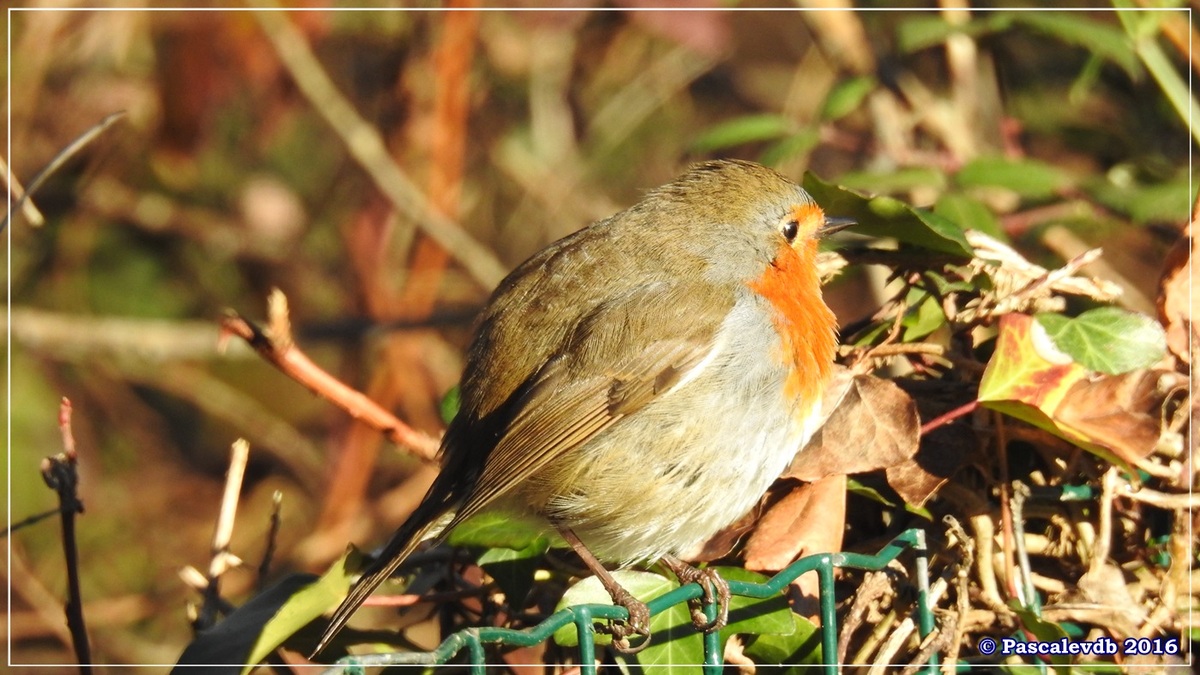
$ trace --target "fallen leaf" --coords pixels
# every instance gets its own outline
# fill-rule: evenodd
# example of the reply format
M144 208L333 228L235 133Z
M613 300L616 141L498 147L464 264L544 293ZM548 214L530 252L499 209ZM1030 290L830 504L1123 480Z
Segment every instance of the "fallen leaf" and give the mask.
M923 434L916 454L911 458L886 469L885 474L887 482L906 503L915 507L921 507L963 466L976 457L980 450L979 440L971 424L962 422L941 425ZM950 411L959 408L969 401L967 390L951 386L940 386L936 395L927 386L911 394L917 403L919 417L924 420L933 420ZM909 387L918 387L922 382L901 383ZM972 413L963 419L970 420Z
M923 439L920 448L914 457L886 469L885 474L887 482L906 503L914 507L923 507L927 500L943 486L967 461L978 444L973 432L962 425L946 425L933 431Z
M920 429L916 405L910 397L891 381L867 375L858 375L851 378L840 404L832 409L828 418L806 447L797 456L782 477L813 481L830 476L867 472L896 465L911 458L917 451Z
M802 555L826 552L835 552L841 549L845 524L846 492L846 475L836 475L796 487L775 504L763 515L745 547L745 568L754 571L779 571Z
M1116 376L1094 376L1076 382L1053 414L1058 425L1111 450L1128 463L1133 464L1147 456L1156 448L1163 430L1163 407L1176 392L1183 392L1187 385L1186 377L1173 371L1155 370L1140 370Z
M1053 346L1040 323L1025 315L1011 314L1002 318L996 350L983 375L978 397L981 404L1022 420L1067 440L1115 464L1131 466L1153 451L1163 430L1163 407L1175 392L1184 389L1186 378L1171 371L1139 370L1117 375L1108 375L1091 371L1072 361Z

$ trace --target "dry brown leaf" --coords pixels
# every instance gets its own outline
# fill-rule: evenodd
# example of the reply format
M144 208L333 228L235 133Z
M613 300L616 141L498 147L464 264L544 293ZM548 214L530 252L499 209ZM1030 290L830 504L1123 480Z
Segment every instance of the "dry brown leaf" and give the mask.
M960 425L948 425L934 430L924 439L918 452L914 457L886 469L886 481L906 503L919 508L956 472L967 462L978 442L971 430Z
M829 418L809 443L796 457L783 477L813 481L829 476L866 472L897 465L913 457L917 450L920 430L916 405L910 397L891 381L867 375L859 375L852 378L840 404L833 408Z
M955 423L943 424L923 433L917 453L911 458L887 469L885 474L887 482L907 504L920 507L963 466L976 459L980 451L979 439L969 419L977 413L973 412ZM964 387L948 387L943 383L935 389L919 381L900 381L917 403L918 413L927 426L934 420L949 412L962 408L969 400L971 393Z
M775 504L763 515L745 547L745 568L755 571L778 571L802 555L841 550L844 535L847 481L845 475L836 475L797 487Z
M1140 370L1114 376L1096 375L1079 380L1070 388L1054 413L1056 423L1081 435L1094 443L1108 448L1124 461L1135 464L1155 450L1163 430L1163 406L1175 392L1182 392L1187 384L1185 376L1172 371L1156 370Z

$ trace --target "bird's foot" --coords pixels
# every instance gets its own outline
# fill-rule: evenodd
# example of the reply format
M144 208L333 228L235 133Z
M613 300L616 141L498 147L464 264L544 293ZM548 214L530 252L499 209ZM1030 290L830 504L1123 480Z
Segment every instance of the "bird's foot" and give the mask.
M663 557L662 562L674 573L683 585L691 583L699 583L704 591L701 598L688 601L694 626L703 632L710 633L721 630L728 624L729 606L731 595L728 583L712 568L698 568L673 557ZM704 610L704 606L712 604L715 599L717 606L717 616L710 621Z
M615 604L625 608L629 614L629 619L625 622L615 622L609 625L608 631L613 637L612 645L619 652L623 654L636 654L649 646L651 637L650 622L650 615L648 607L623 588L618 585L608 590ZM642 640L635 644L631 644L630 638L638 635L645 636Z

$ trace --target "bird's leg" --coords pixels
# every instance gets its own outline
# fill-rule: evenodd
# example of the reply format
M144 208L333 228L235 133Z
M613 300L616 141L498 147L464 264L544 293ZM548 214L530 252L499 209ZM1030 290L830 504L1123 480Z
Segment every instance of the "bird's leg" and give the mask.
M692 612L693 623L696 628L706 633L717 632L727 625L729 616L730 590L727 582L712 568L699 569L673 556L664 556L661 561L680 581L682 585L695 582L699 583L703 589L702 604L695 599L689 602ZM702 606L713 602L715 597L717 604L717 617L709 622Z
M650 617L648 607L620 585L570 528L558 524L557 529L567 543L571 546L587 567L597 577L616 605L623 607L629 612L629 619L627 625L615 625L611 627L614 648L623 653L630 654L639 652L650 644ZM631 635L642 635L646 638L639 644L631 646L629 640Z

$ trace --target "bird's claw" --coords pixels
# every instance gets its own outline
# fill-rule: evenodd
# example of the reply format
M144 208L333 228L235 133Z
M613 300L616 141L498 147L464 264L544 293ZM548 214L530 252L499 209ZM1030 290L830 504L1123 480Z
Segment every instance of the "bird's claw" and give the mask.
M704 591L701 598L689 601L693 625L699 630L705 633L711 633L721 630L728 624L729 606L731 595L728 583L712 568L701 569L680 562L676 565L669 565L682 584L699 583ZM709 621L703 606L713 603L715 599L717 606L717 616Z
M650 614L647 606L626 592L613 600L616 604L623 607L629 612L629 620L622 622L615 622L609 625L608 631L613 637L612 646L619 652L626 655L635 654L645 649L650 643L651 634L650 625ZM643 641L632 645L629 638L638 635L644 636Z

